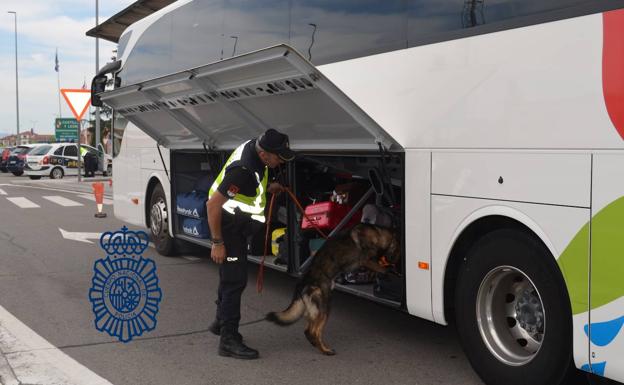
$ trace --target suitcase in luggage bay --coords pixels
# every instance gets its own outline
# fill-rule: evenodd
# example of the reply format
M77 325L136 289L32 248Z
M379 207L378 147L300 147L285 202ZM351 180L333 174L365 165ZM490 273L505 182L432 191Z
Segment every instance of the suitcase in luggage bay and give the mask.
M347 214L348 214L352 207L348 205L343 205L330 201L328 202L322 202L310 205L305 208L305 213L313 223L323 230L333 230ZM361 212L356 212L347 225L347 227L354 225L360 221L361 217ZM301 226L303 230L314 228L313 224L304 216Z
M181 219L182 232L186 235L191 236L197 238L201 238L206 239L210 237L208 224L206 219L196 219L188 217L178 216L179 219Z
M176 210L177 214L193 218L206 218L206 207L207 193L200 191L192 191L190 192L178 194L176 198Z

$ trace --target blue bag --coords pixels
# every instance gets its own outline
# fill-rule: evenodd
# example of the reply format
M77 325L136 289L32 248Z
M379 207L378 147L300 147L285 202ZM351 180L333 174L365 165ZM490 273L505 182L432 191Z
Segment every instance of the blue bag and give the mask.
M206 218L206 207L207 193L200 191L193 191L191 192L178 194L176 198L176 210L177 214L188 217L193 218Z
M186 235L191 236L197 238L201 238L208 239L210 234L208 224L206 219L197 219L186 217L180 217L181 221L182 228L182 232Z

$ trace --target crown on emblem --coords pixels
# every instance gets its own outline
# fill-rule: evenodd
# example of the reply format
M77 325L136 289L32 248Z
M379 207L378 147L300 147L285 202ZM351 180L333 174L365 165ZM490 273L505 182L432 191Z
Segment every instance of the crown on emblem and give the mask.
M142 254L149 245L149 236L143 231L130 231L126 226L122 226L121 231L103 233L100 238L100 246L105 250L107 254Z

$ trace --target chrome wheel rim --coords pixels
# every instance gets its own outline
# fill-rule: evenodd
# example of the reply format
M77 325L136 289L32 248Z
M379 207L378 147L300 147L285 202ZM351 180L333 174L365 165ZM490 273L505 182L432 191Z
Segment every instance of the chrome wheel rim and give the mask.
M477 295L476 310L479 330L485 344L492 354L500 361L508 365L515 366L525 365L535 357L540 349L544 338L546 327L546 316L544 306L537 288L526 274L517 268L509 266L499 266L490 271L482 281Z
M53 178L56 179L60 179L62 175L62 174L61 170L58 169L54 169L53 172Z
M153 235L159 237L168 230L167 221L168 218L166 209L166 205L163 198L159 198L152 206L150 214L150 227Z

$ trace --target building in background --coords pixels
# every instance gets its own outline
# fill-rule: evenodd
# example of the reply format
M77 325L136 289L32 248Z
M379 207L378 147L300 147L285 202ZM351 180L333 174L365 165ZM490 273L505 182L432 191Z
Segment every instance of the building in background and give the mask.
M53 135L42 135L34 133L34 129L24 132L20 132L19 137L16 135L10 135L0 138L0 145L4 147L9 146L21 145L37 143L52 143L56 141L55 136Z

